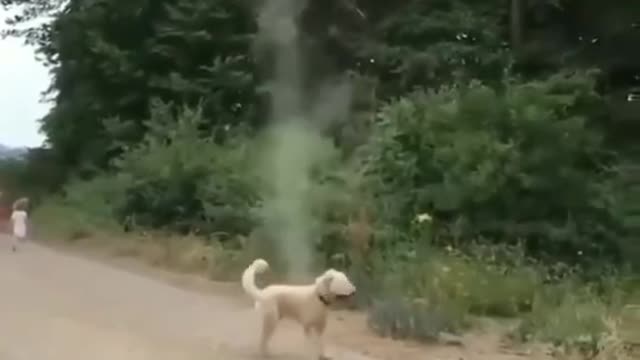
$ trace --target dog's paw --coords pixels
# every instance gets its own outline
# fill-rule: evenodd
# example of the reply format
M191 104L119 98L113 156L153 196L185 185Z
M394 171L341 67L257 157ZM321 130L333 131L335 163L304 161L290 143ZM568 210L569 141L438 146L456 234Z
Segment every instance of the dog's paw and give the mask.
M326 355L320 355L317 360L332 360L332 358Z
M260 348L258 354L260 359L270 359L274 358L273 354L270 349L266 348Z

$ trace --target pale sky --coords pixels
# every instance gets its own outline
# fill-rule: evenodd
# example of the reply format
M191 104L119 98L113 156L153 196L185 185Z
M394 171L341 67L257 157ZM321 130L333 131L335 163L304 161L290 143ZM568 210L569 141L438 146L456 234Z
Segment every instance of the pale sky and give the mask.
M43 142L44 136L39 133L39 125L38 120L48 112L51 104L40 103L41 92L47 89L50 82L48 70L35 60L34 49L23 45L20 39L9 38L4 40L0 39L0 144L14 147L19 146L40 146ZM6 16L6 12L0 8L0 28L5 28L4 20Z

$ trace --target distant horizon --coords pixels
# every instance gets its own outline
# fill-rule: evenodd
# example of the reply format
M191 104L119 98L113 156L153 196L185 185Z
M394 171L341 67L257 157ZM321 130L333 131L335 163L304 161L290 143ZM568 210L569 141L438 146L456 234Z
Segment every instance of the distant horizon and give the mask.
M40 126L39 120L47 114L51 108L50 104L40 102L42 92L48 89L50 82L50 76L47 69L35 59L34 47L25 46L22 39L12 38L6 39L0 39L0 90L0 144L14 148L27 147L31 148L43 146L46 137L39 132ZM6 28L4 21L10 13L0 8L0 29Z
M31 146L27 145L23 145L13 146L1 143L0 144L0 149L7 149L14 150L23 149L27 149L41 146L42 145Z

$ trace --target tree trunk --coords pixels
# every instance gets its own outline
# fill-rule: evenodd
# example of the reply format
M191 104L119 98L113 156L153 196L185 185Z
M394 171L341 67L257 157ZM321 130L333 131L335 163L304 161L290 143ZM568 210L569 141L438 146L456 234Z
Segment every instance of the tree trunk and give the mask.
M522 47L524 39L524 17L526 5L526 0L510 0L510 34L511 46L518 54Z

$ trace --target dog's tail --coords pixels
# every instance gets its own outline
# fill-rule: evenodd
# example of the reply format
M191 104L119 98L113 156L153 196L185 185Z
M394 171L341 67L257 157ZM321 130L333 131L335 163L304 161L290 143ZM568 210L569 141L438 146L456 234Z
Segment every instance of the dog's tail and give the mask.
M261 289L258 288L255 283L255 274L265 272L269 267L268 263L263 259L255 259L249 267L246 268L242 275L242 286L245 292L250 296L251 296L256 303L260 300L261 296Z

